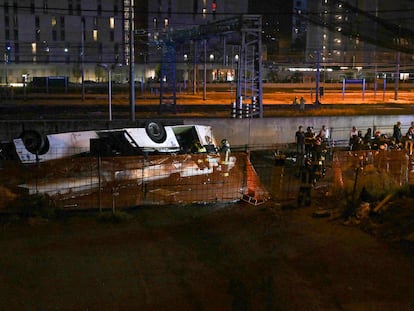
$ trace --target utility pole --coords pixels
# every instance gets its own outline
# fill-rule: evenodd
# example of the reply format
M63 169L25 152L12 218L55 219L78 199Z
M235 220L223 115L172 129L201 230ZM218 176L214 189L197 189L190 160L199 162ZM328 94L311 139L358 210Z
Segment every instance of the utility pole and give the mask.
M399 83L400 73L400 51L398 51L397 54L396 66L395 77L395 87L394 100L398 100Z
M207 80L206 82L207 76L207 41L208 40L204 39L204 62L203 79L203 100L206 100L206 94Z
M315 106L318 107L320 103L319 99L320 83L320 68L321 54L320 50L317 50L317 61L316 78L316 93L315 91L316 97L315 102Z
M134 75L135 68L134 64L135 60L134 55L135 51L134 46L134 28L135 30L134 23L134 0L130 0L129 15L129 48L130 56L129 54L130 61L129 59L130 65L129 79L130 85L130 99L131 117L131 121L135 121L135 73Z
M81 98L83 102L85 99L85 92L84 73L84 42L85 24L85 20L83 17L81 20L81 26L82 24L81 31L81 89L82 87L81 94Z
M197 59L198 55L198 51L197 47L198 41L194 40L194 52L193 69L193 94L196 94L197 92L197 77L198 67L197 65L198 61Z

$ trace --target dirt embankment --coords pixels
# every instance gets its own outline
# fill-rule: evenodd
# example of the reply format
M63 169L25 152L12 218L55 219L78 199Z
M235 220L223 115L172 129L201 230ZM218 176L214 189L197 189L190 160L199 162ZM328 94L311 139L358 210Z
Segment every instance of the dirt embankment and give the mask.
M275 200L256 206L241 202L227 205L177 206L142 208L128 211L132 218L120 223L99 222L94 215L66 215L54 221L7 222L1 224L0 247L0 262L2 267L0 287L0 299L5 310L45 310L52 309L75 310L280 310L288 311L319 310L381 310L414 310L414 275L413 254L410 250L368 233L356 225L346 226L341 218L335 218L338 205L334 197L317 192L311 206L298 208L292 205L281 204ZM319 218L312 217L323 202L332 212L331 217ZM408 206L388 207L388 212L409 211ZM384 219L377 224L386 225L392 219L383 214ZM268 183L271 192L280 182ZM396 226L403 218L395 218L392 223ZM400 204L412 204L412 199Z
M263 205L254 206L243 203L221 206L200 206L149 208L132 211L133 219L125 223L116 224L98 223L94 217L74 216L52 222L32 223L32 226L15 224L2 225L0 262L2 266L0 289L0 298L5 309L127 310L295 310L411 310L414 306L414 268L411 255L407 255L355 227L349 227L331 219L312 217L313 207L289 210L282 210L271 201Z

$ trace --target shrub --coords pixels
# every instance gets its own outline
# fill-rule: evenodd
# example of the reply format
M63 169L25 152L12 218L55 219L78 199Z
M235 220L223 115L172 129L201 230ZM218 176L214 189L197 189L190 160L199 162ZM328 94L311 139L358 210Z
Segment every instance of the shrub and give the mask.
M125 222L131 219L132 217L131 215L125 212L121 211L117 211L111 212L113 211L106 211L108 212L103 212L98 214L98 221L105 223L118 223Z
M56 208L51 202L48 197L44 195L37 194L35 195L24 195L16 197L14 200L9 202L7 208L10 212L15 213L24 218L33 217L41 217L50 219L56 217Z
M396 196L400 197L404 197L413 198L414 196L414 185L410 184L407 184L402 187L397 191Z

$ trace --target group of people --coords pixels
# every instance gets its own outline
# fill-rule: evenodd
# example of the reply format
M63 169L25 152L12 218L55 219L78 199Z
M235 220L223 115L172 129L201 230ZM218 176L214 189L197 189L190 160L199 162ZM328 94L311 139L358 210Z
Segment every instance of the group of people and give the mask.
M380 149L385 149L390 150L394 149L399 150L406 149L410 156L413 155L414 135L414 121L413 121L405 134L402 133L401 127L401 123L399 120L393 127L393 132L391 136L381 132L380 130L377 130L373 133L371 128L368 128L365 134L363 135L361 130L359 130L354 126L351 128L349 136L349 145L352 150L371 149L377 150Z
M293 100L293 103L292 103L294 107L299 106L300 111L304 111L305 109L305 103L306 101L304 97L302 95L301 97L299 101L298 102L298 98L296 95Z
M296 153L297 164L299 167L300 188L299 186L298 206L304 205L308 207L311 203L311 191L317 180L325 175L325 160L327 152L327 146L330 136L328 128L323 124L318 132L311 126L307 127L306 132L301 124L295 133ZM401 122L398 121L393 128L393 133L391 137L378 130L374 132L369 127L364 135L361 130L358 130L354 125L349 134L349 143L352 150L367 149L404 149L408 150L409 154L413 156L414 134L414 120L404 136L401 129Z
M314 171L316 176L320 175L321 176L325 176L325 159L327 151L327 144L329 136L329 131L324 124L317 133L312 126L307 127L306 131L303 130L303 126L301 124L295 134L296 150L297 160L297 164L302 167L311 166Z
M311 202L311 190L318 179L324 177L326 172L325 161L327 150L327 144L329 136L329 132L325 125L322 126L317 133L312 126L307 127L306 131L303 130L303 126L301 124L295 134L296 150L296 155L297 163L300 167L299 172L300 183L298 199L298 206L304 205L309 206Z
M326 148L326 146L329 136L329 131L324 124L317 133L312 126L307 127L306 131L303 130L303 126L301 124L295 134L296 150L297 156L304 156L308 157L313 158L317 157L318 150L322 148Z

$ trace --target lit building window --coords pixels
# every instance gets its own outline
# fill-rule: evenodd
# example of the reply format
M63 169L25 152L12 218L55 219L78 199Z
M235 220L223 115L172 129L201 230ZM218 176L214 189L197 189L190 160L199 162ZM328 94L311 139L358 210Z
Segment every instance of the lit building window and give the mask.
M169 25L169 20L170 19L166 18L164 20L164 26L166 29Z
M114 17L110 17L109 23L110 25L110 29L114 29L115 25L115 21Z
M56 17L52 17L51 22L52 27L55 27L57 23L57 21Z
M98 41L98 30L93 30L93 41L96 41L94 42Z
M37 52L37 45L34 41L31 45L33 55L34 54Z

